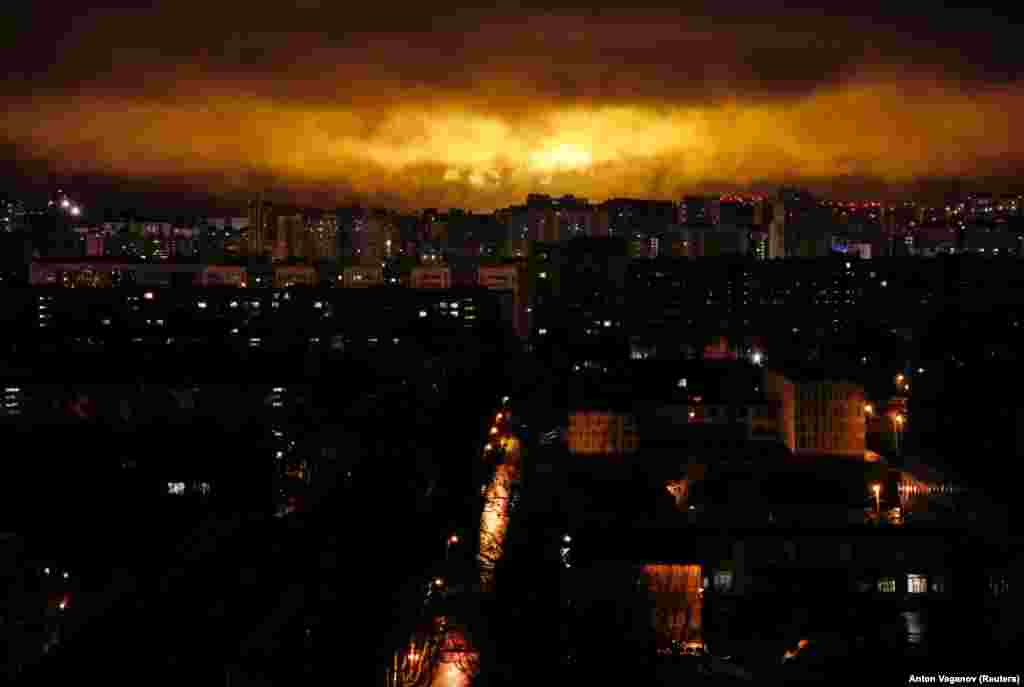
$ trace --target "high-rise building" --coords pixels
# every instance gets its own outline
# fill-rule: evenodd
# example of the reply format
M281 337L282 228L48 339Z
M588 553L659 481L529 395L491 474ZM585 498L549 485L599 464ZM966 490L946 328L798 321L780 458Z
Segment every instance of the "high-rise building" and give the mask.
M528 308L529 304L528 281L523 263L512 263L502 265L480 266L478 272L478 283L480 287L500 293L499 298L502 314L511 325L514 332L522 339L526 339L529 334Z
M277 228L277 221L274 206L269 202L260 198L251 202L249 206L246 248L247 255L254 257L261 257L273 255L275 233Z
M663 233L670 227L676 224L677 214L675 204L669 201L660 201L629 199L610 199L598 207L607 213L607 235L614 237L630 237L637 233L648 235L657 235Z
M679 225L695 227L707 227L717 225L721 218L722 206L718 197L689 196L682 199L679 208Z
M769 231L769 249L770 257L813 255L816 250L817 241L825 235L831 225L831 212L828 208L822 207L810 193L804 190L792 188L781 188L773 208L772 226ZM777 250L772 250L773 245Z
M291 258L308 258L310 253L307 238L305 219L301 213L280 214L277 218L277 223L273 246L272 258L276 261L282 261Z
M866 450L866 430L864 410L864 389L857 384L822 381L797 384L795 413L796 429L796 444L793 450L797 453L840 455L863 458Z
M785 206L782 201L776 201L774 207L771 220L768 231L768 259L780 259L786 257L786 240L785 221L786 215Z
M347 225L344 232L346 238L347 248L344 254L353 257L361 264L370 265L382 263L392 252L397 253L399 239L398 230L391 213L380 209L370 211L354 212L345 217ZM343 227L339 222L339 233Z
M307 245L309 253L307 259L321 261L337 259L338 254L338 245L337 241L338 225L337 217L334 213L314 212L306 212L304 217Z

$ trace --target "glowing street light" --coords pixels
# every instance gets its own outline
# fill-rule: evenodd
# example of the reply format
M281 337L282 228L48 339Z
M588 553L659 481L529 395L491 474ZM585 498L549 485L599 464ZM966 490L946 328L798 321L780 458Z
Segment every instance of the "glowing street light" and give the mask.
M871 489L875 497L876 503L876 513L880 515L880 500L881 484L875 483L871 485Z
M498 413L496 416L496 421L500 421L504 418L503 413Z
M496 435L498 433L498 429L496 426L492 426L490 430L490 434L492 435Z
M65 198L61 200L61 207L64 209L68 209L71 205L70 201L66 198Z
M77 217L81 214L81 210L79 206L75 205L70 208L70 214Z
M864 409L865 414L869 416L872 416L874 411L872 404L868 403L870 404L865 404Z

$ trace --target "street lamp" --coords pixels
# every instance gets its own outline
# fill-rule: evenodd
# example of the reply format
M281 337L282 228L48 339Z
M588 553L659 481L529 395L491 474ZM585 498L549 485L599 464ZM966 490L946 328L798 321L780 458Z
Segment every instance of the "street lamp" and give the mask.
M898 413L894 416L894 420L896 432L896 443L897 453L901 452L900 451L901 435L905 419L903 415Z
M880 517L880 496L881 486L878 482L871 485L871 489L875 497L876 505L876 512Z
M446 562L448 561L451 547L459 542L459 537L455 534L451 534L446 540L446 549L445 558Z
M872 404L869 403L864 406L865 415L872 416L874 411Z

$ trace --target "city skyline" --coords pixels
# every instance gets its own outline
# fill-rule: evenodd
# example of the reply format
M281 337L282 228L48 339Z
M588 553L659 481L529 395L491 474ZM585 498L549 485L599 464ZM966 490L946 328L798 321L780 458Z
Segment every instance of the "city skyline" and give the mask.
M712 188L728 191L800 183L822 193L886 195L935 186L959 177L992 179L993 188L1014 184L1024 156L1011 124L1024 110L1018 83L1020 59L1009 53L1008 23L979 10L885 11L871 4L837 10L832 18L766 6L729 17L706 7L613 11L494 9L487 12L432 8L430 17L411 12L398 19L383 11L339 12L313 2L244 10L231 2L215 9L185 2L132 12L58 7L51 1L8 15L10 77L0 92L9 123L2 135L8 176L29 184L54 175L118 192L173 193L233 198L268 186L301 203L340 204L352 200L394 207L460 207L482 212L513 204L530 192L571 193L598 201L613 197L675 197Z

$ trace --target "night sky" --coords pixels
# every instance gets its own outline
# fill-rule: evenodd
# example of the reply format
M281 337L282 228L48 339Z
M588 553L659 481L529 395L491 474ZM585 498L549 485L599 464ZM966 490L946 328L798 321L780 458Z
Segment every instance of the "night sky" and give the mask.
M521 4L469 10L428 3L260 2L177 0L146 9L91 3L14 0L1 9L0 61L9 77L0 84L2 173L16 184L46 183L56 177L87 187L146 192L168 190L241 197L262 187L320 205L356 199L398 207L459 206L483 211L520 201L528 192L573 193L597 200L619 196L670 198L692 190L738 190L798 182L827 192L876 194L943 185L954 178L979 178L1012 188L1024 164L1024 102L1017 16L996 16L989 10L896 2L829 2L829 11L766 2L692 3L665 9L530 8Z

